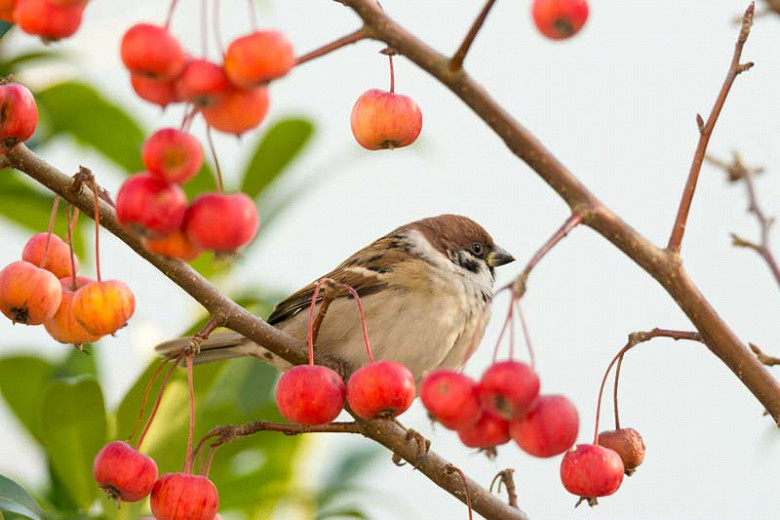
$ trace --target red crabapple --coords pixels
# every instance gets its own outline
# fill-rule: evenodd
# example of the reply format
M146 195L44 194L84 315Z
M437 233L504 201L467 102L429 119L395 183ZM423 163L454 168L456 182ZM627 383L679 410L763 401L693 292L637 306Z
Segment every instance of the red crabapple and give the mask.
M510 439L508 428L508 422L499 416L494 414L490 411L484 410L478 421L474 424L458 431L459 438L463 444L469 447L485 449L492 448L507 443Z
M140 453L125 442L113 441L103 447L98 453L93 464L93 475L100 488L104 490L110 498L117 499L127 502L133 502L141 500L150 494L156 482L158 473L157 466L153 459Z
M479 419L482 412L477 390L477 383L467 376L452 370L441 369L429 373L420 384L420 398L426 408L433 417L447 428L454 430L464 429L476 423Z
M32 236L27 242L22 253L22 259L42 268L52 272L57 278L64 278L72 275L70 248L66 242L56 235L44 232ZM45 265L41 265L46 247L47 240L49 242ZM78 260L74 257L75 268L78 269Z
M196 475L180 473L164 474L159 478L152 489L150 503L152 511L156 520L214 520L218 507L218 495L216 487L207 477Z
M589 11L587 0L534 0L532 6L532 18L538 30L545 36L555 40L566 39L576 34L583 27L587 20Z
M370 420L379 417L392 417L397 416L407 410L411 405L415 396L415 381L407 367L399 363L385 360L366 364L352 374L347 383L346 398L352 411L361 418Z
M259 225L259 218L254 201L245 194L204 193L197 197L191 204L187 210L183 226L186 236L194 243L204 249L222 252L231 252L249 243L256 235Z
M170 183L182 184L197 174L203 162L203 152L199 141L189 133L175 128L163 128L152 134L145 142L142 149L142 159L149 173L153 176Z
M292 422L309 425L315 425L329 423L337 417L344 407L346 388L340 375L328 367L317 365L298 365L284 372L279 380L275 394L277 406L282 416Z
M479 394L483 406L487 409L507 420L522 418L533 405L539 393L540 384L538 376L530 366L524 363L509 360L492 364L481 378L479 385Z
M120 223L126 226L132 226L139 232L156 236L163 236L173 232L181 227L187 207L186 195L182 189L176 184L166 182L148 173L140 173L127 178L122 185L116 197L116 215Z
M566 397L559 395L548 395L539 397L536 403L524 417L510 422L509 430L512 437L522 449L531 455L544 458L555 456L569 449L575 442L578 434L579 420L577 411L573 404Z
M186 55L179 42L165 27L145 23L141 23L133 26L124 33L120 47L121 58L127 69L134 73L160 80L173 80L182 70L186 61Z
M582 444L565 454L561 462L560 473L562 482L567 491L584 499L592 506L597 504L597 497L607 496L615 493L622 483L624 472L623 464L619 455L613 450L594 444Z
M5 153L20 142L24 142L32 136L37 126L38 120L38 110L34 97L27 87L16 83L0 83L0 153Z

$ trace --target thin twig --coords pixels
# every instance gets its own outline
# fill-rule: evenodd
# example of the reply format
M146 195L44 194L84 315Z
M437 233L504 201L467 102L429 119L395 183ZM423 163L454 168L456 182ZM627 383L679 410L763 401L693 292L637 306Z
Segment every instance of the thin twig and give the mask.
M301 56L296 59L296 66L307 62L336 50L347 45L355 43L368 37L369 33L365 27L361 27L361 28L332 42Z
M463 471L459 468L451 464L445 467L445 471L451 473L457 473L460 477L463 483L466 504L468 508L468 514L469 520L473 520L473 510L471 500L471 496L468 485L468 481Z
M780 365L780 358L768 355L763 352L759 347L752 343L749 343L750 348L756 355L759 361L765 365L770 366L775 366Z
M512 294L514 299L520 299L525 294L527 287L527 280L532 270L547 253L564 238L577 226L583 221L583 215L578 212L573 212L566 220L563 224L542 246L531 259L520 274L507 287L512 287Z
M456 72L461 70L466 56L478 33L485 21L490 11L495 3L495 0L488 0L475 20L466 36L449 63L450 71Z
M270 431L280 432L286 435L298 435L308 433L360 433L360 426L355 422L334 422L321 425L306 425L287 423L278 423L266 421L256 421L239 425L229 425L216 427L203 436L192 452L192 460L210 440L209 447L215 448L238 439L252 435L259 432Z
M770 247L770 232L775 220L766 214L759 205L755 183L755 176L763 172L763 168L755 168L747 167L738 153L734 153L731 164L707 155L706 160L726 171L730 182L743 182L745 186L748 200L748 212L754 214L759 225L760 239L758 243L744 239L735 233L731 234L733 246L752 249L762 257L769 268L778 285L780 285L780 267Z
M593 443L598 445L598 440L599 426L603 393L609 373L617 361L622 359L626 352L641 343L646 342L659 337L665 337L677 340L688 340L702 342L702 336L697 332L683 331L655 328L649 331L645 331L633 332L628 335L628 341L612 359L609 364L603 376L598 395L597 406L594 430L594 438ZM615 410L617 411L618 407L617 402L617 389L618 381L617 374L615 378L614 399ZM616 411L616 423L619 423L619 416Z
M741 28L727 76L723 84L710 114L705 125L701 116L697 114L697 120L700 136L683 193L667 248L671 253L679 253L685 231L687 220L701 168L709 141L718 118L725 103L726 98L737 76L753 67L753 62L740 63L743 48L750 32L755 8L755 4L751 2L744 14Z
M500 494L502 484L504 486L507 492L509 505L515 508L519 508L518 501L518 496L516 491L516 487L513 476L514 474L514 469L510 468L506 468L498 473L491 482L489 489L492 493L494 485L498 482L497 490Z

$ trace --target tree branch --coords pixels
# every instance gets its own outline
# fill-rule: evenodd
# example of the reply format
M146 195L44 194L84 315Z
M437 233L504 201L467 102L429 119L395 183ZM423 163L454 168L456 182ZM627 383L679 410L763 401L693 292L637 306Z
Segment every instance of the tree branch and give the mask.
M701 168L712 132L724 105L727 96L737 76L753 67L753 62L740 63L741 56L744 45L749 35L753 20L755 4L751 2L744 14L740 32L732 58L728 73L706 123L702 119L697 113L697 122L700 134L699 140L691 166L667 248L674 253L679 253L685 230L688 216Z
M473 24L463 41L450 61L450 69L454 72L462 70L464 60L479 31L483 25L490 11L495 3L495 0L487 0L486 3Z
M436 51L388 17L373 0L343 0L373 31L373 37L378 38L437 79L457 96L503 140L511 152L527 164L576 212L583 216L583 222L612 243L661 284L700 332L707 347L727 365L769 412L776 423L780 424L780 385L720 317L683 269L678 256L656 246L617 216L593 194L528 130L517 121L479 84L464 71L453 73L449 67L449 58Z
M738 153L734 153L732 164L709 156L704 159L726 171L730 182L744 182L748 200L748 212L754 214L759 225L760 239L759 243L749 241L734 233L731 234L733 246L752 249L762 257L769 268L776 281L780 286L780 267L772 252L770 245L770 232L774 222L774 218L767 216L759 205L754 177L763 172L763 168L750 168L745 165Z
M102 199L98 201L101 225L123 241L139 255L148 261L202 305L213 315L218 315L223 325L262 345L277 355L294 364L308 363L308 352L303 343L270 325L241 307L220 292L198 273L183 262L151 253L144 248L137 236L120 226L112 206ZM447 469L452 463L431 451L421 456L419 445L409 431L396 422L385 420L364 421L356 418L361 434L372 439L393 451L396 455L410 463L434 482L465 503L464 484L460 477ZM66 175L44 161L21 143L8 153L4 163L25 173L92 217L94 206L93 192L85 185L74 185L74 179ZM471 479L466 480L474 510L488 519L527 520L525 513L509 506ZM329 360L319 359L318 363L327 365Z

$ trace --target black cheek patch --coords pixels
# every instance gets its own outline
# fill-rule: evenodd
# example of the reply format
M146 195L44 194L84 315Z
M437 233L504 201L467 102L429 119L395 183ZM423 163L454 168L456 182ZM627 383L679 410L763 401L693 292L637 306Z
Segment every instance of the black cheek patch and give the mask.
M459 265L469 271L476 274L479 270L479 266L478 261L470 258L466 258L460 257L458 260Z

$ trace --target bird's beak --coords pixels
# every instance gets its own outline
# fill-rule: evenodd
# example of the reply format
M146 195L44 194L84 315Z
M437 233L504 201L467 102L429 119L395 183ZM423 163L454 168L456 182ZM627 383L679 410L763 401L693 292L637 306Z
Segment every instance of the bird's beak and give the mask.
M492 251L488 254L487 259L487 264L491 267L495 267L507 264L513 262L515 259L510 253L500 247L495 246Z

